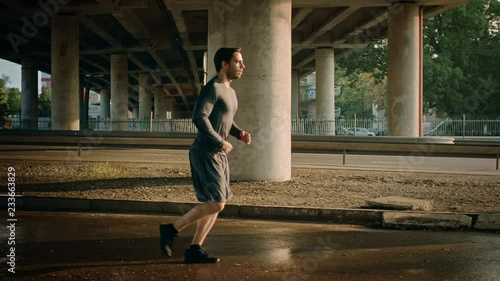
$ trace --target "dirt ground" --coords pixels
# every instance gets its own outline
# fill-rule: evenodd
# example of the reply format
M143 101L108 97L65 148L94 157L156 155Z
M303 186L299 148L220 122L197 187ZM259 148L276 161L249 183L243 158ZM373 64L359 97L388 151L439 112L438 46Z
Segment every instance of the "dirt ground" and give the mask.
M433 200L433 211L484 212L500 211L500 174L495 176L450 174L432 174L349 170L293 168L292 179L286 182L247 181L243 182L232 182L231 187L235 196L229 204L335 208L364 208L367 199L388 196L400 196ZM16 160L15 163L1 163L2 178L7 179L7 169L10 165L15 168L16 193L21 195L97 199L115 199L180 202L197 202L192 190L189 166L184 164L75 162L53 161L31 161Z

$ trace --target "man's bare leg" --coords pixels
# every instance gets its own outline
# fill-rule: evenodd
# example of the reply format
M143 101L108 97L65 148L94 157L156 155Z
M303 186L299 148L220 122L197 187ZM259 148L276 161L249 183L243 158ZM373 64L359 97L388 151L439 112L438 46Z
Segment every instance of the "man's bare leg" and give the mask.
M224 209L225 203L219 202L209 201L196 206L189 211L180 218L174 223L174 228L178 231L180 231L192 223L204 218L210 215L217 214ZM211 226L213 226L213 221ZM215 223L215 218L214 221Z
M201 221L198 225L193 241L199 243L198 246L203 242L213 225L219 212L223 210L225 203L215 202L211 201L209 202L205 202L194 207L180 218L173 224L164 224L160 225L160 250L167 256L172 256L172 248L176 237L179 232L190 224L197 221Z
M202 245L206 237L212 228L216 220L219 213L218 212L213 214L204 217L204 218L198 220L197 223L197 227L192 242L193 245Z

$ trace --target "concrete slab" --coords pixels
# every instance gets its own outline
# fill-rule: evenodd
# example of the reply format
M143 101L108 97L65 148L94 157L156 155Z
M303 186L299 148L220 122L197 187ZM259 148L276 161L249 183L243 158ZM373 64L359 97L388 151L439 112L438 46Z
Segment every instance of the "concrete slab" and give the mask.
M500 230L500 213L493 213L491 214L480 214L477 219L473 226L473 228L477 229L488 230Z
M383 209L404 210L413 210L428 211L432 210L432 200L425 200L395 196L389 196L387 197L383 197L372 199L366 200L368 207L376 209Z
M107 211L130 212L146 212L161 213L163 210L163 203L159 202L138 201L118 200L92 200L92 210L97 211Z
M322 221L326 221L334 223L343 224L355 224L375 226L380 226L382 223L382 211L374 210L350 209L320 209L320 217Z
M383 212L383 227L390 228L415 228L438 229L450 229L467 228L471 227L472 219L470 216L450 213L427 213L405 212L388 212Z

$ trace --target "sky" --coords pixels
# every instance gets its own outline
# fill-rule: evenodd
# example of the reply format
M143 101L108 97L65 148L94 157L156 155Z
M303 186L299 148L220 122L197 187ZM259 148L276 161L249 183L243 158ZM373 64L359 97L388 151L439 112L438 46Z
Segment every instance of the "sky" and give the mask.
M21 65L14 63L11 62L6 60L0 59L0 77L4 74L8 76L10 78L11 82L11 83L6 86L8 87L12 87L17 88L21 90ZM40 89L41 72L39 70L38 75L38 85L37 89Z

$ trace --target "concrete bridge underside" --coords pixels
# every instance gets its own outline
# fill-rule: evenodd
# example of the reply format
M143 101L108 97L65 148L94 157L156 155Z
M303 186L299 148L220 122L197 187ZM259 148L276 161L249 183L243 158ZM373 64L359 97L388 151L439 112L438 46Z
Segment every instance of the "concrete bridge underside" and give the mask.
M57 0L5 0L0 3L0 57L18 63L24 58L34 59L39 70L51 74L51 23L55 13L76 15L79 22L79 67L81 76L92 73L97 74L92 83L93 89L110 88L110 55L124 52L128 57L128 85L131 90L129 108L139 102L139 73L149 73L154 83L162 85L166 94L172 97L174 105L181 111L190 111L204 80L203 61L204 53L208 48L208 9L211 4L217 7L216 15L222 17L238 8L244 0L221 0L217 1L199 0ZM293 0L291 24L292 34L292 67L303 76L315 71L315 49L319 47L334 47L336 59L356 49L363 46L371 40L386 37L389 0ZM423 0L418 2L422 7L426 18L463 4L466 0Z
M150 103L154 96L156 116L164 117L165 108L169 107L175 117L188 117L205 79L213 74L212 57L218 47L231 45L242 47L246 66L244 79L233 83L241 106L235 120L241 127L252 133L254 142L250 147L236 149L237 153L232 153L232 174L235 179L289 180L291 176L291 159L290 120L297 109L297 96L298 78L316 70L316 86L317 118L332 120L334 116L334 61L375 39L388 38L388 133L392 136L418 137L421 133L422 79L422 20L464 4L467 0L300 0L94 0L5 0L0 3L0 57L23 65L23 77L33 77L32 72L37 69L51 74L53 80L52 129L79 130L78 102L83 88L92 76L91 87L100 91L109 100L111 121L127 121L128 110L138 109L139 118L148 118L150 113L141 103L153 109ZM24 92L35 90L27 86L23 93L23 103L36 108L31 100L36 94ZM32 110L22 110L25 120L35 119L37 113ZM113 130L126 130L126 122L113 124ZM158 106L156 101L168 101L169 105ZM31 81L23 81L28 86Z

